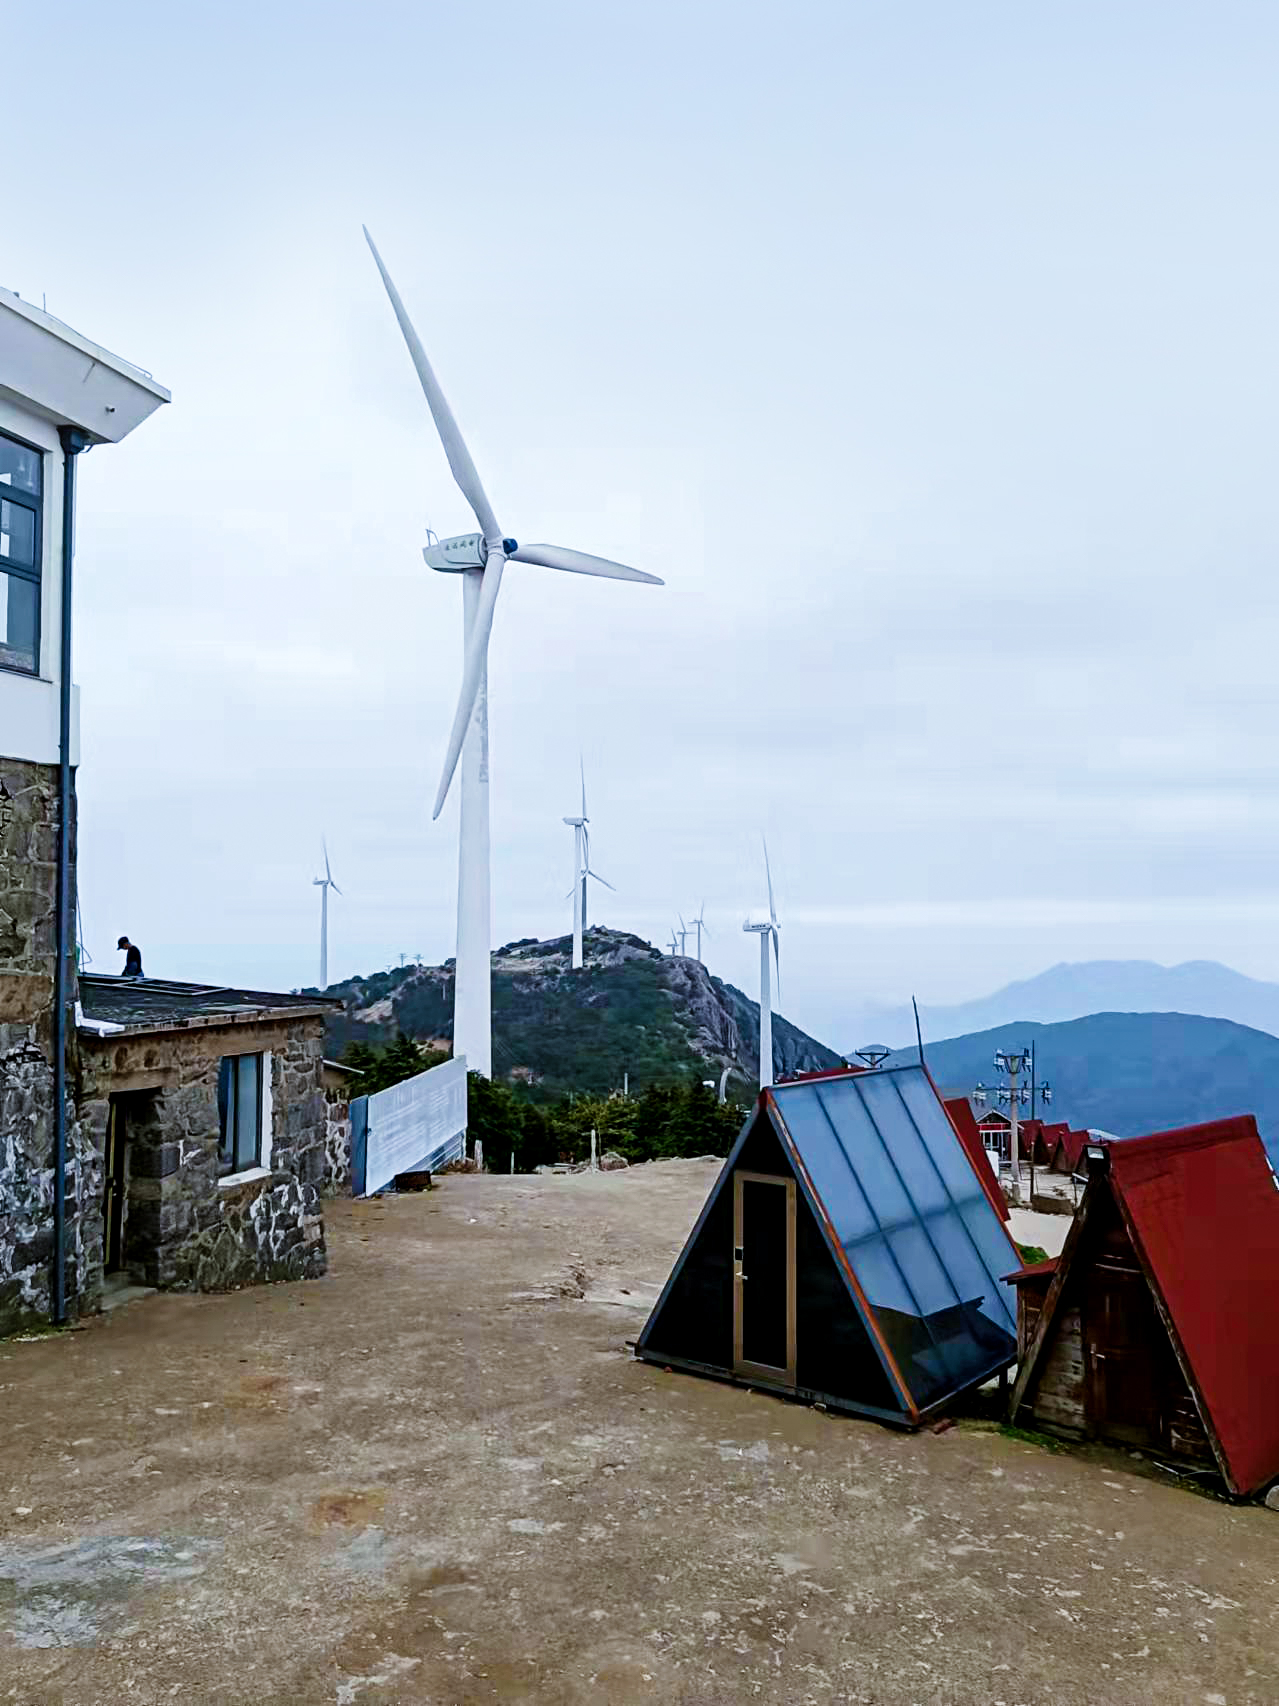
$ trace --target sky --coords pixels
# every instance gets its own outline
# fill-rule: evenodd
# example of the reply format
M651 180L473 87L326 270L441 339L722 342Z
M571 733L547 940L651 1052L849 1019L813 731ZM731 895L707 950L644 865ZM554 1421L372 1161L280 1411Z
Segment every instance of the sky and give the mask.
M118 970L117 935L141 942L148 973L290 988L316 979L322 835L343 893L330 907L331 977L454 951L457 802L429 818L461 669L461 585L422 565L424 534L470 530L360 228L372 230L434 363L507 534L600 552L663 576L664 588L602 583L512 564L499 599L490 663L494 942L567 930L579 754L586 764L599 919L660 943L704 901L709 967L754 994L758 953L741 920L764 900L761 835L767 835L782 922L782 1011L828 1043L847 1046L846 1015L869 999L955 1002L1065 959L1218 957L1257 977L1279 977L1276 400L1279 396L1279 239L1274 222L1279 12L1268 4L791 1L402 4L121 4L21 9L22 75L5 94L8 133L30 143L0 257L0 282L157 376L174 402L81 467L74 648L82 698L80 878L85 939L96 969Z

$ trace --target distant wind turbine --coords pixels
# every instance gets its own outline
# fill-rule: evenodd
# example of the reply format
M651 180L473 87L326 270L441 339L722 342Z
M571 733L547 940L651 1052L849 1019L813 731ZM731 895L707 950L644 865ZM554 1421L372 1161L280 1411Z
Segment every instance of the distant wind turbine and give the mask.
M689 926L686 924L681 915L677 915L679 918L679 928L677 933L679 937L681 956L686 956L686 951L687 937L690 932Z
M470 1068L491 1076L491 926L487 711L487 656L495 606L505 565L510 560L596 577L662 584L658 577L596 556L548 544L522 545L503 534L459 429L399 295L366 227L365 235L407 345L454 478L477 519L480 532L429 543L423 553L429 568L463 575L464 657L461 687L433 811L437 819L461 758L458 903L454 1006L454 1053L465 1054Z
M586 927L587 895L587 878L592 878L615 892L614 886L590 867L589 834L583 760L581 764L581 814L577 817L564 817L564 823L574 828L574 878L570 896L573 901L573 922L572 969L580 969L584 963L583 934Z
M324 876L313 879L313 886L320 886L322 891L321 911L320 958L320 981L319 986L321 990L328 988L328 896L330 887L339 895L343 893L332 878L326 843L322 838L325 872Z
M692 921L692 927L696 929L697 935L697 943L696 954L699 962L702 958L702 935L704 930L708 937L710 932L704 918L704 900L698 913Z
M773 1081L771 966L769 956L769 944L771 939L777 974L778 990L780 994L779 925L776 914L766 840L763 845L768 894L768 918L763 920L759 915L752 915L743 924L744 932L760 934L761 955L759 1012L760 1016L760 1088L767 1088Z
M669 951L673 957L680 952L680 948L677 933L673 928L669 944Z

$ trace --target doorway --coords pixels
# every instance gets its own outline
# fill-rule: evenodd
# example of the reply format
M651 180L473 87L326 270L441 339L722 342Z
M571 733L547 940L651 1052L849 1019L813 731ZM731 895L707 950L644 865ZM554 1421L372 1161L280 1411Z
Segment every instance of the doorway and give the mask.
M734 1175L734 1372L781 1386L794 1387L796 1380L796 1190L795 1179L738 1170Z
M1090 1430L1102 1437L1135 1446L1148 1445L1160 1435L1160 1406L1159 1349L1166 1336L1154 1308L1146 1278L1134 1262L1109 1255L1100 1257L1089 1273L1084 1299L1083 1324L1086 1411Z
M109 1276L120 1272L123 1266L124 1236L128 1178L127 1165L127 1118L123 1098L113 1095L109 1100L104 1159L103 1232L104 1275Z

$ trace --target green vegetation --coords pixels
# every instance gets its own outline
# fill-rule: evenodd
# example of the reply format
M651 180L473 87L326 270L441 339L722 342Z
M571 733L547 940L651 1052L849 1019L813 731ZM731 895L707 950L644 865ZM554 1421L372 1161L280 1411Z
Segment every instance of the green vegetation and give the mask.
M586 933L586 965L570 971L568 940L510 942L494 954L492 978L493 1076L528 1100L552 1106L570 1094L607 1097L625 1087L689 1089L732 1068L731 1089L744 1096L757 1080L758 1012L755 1004L691 959L663 955L632 934L595 927ZM327 992L345 1005L326 1020L326 1050L336 1060L355 1042L380 1047L402 1034L432 1047L446 1047L452 1036L454 965L408 966L335 985ZM779 1073L838 1065L837 1056L775 1014L773 1051Z
M1048 1260L1048 1252L1040 1246L1028 1245L1016 1245L1024 1267L1029 1267Z
M614 1150L631 1163L653 1159L727 1154L748 1110L733 1104L719 1104L714 1092L698 1081L670 1087L651 1087L632 1100L617 1094L576 1094L554 1098L534 1095L470 1073L468 1077L468 1128L471 1139L481 1141L488 1166L505 1171L513 1155L516 1171L527 1172L542 1164L588 1160L591 1130L596 1131L599 1153ZM401 1034L384 1047L354 1042L345 1051L344 1063L360 1072L359 1094L381 1090L442 1062L444 1054L425 1050Z

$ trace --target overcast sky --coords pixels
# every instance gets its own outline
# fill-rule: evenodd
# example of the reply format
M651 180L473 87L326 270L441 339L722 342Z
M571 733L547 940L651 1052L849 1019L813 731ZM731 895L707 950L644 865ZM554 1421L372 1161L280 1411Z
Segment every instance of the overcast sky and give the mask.
M150 973L290 987L316 978L321 833L345 894L331 905L332 976L453 952L457 807L429 816L460 672L461 586L421 564L423 534L470 528L359 228L368 222L434 361L506 531L619 557L665 577L662 590L511 567L503 585L490 657L495 941L567 929L578 752L585 753L601 919L665 943L675 914L707 903L710 967L755 993L755 944L740 922L763 897L759 833L767 832L783 922L783 1011L839 1047L844 1013L868 997L960 1000L1061 959L1218 957L1258 976L1279 977L1278 492L1275 476L1279 262L1275 222L1279 10L1262 3L700 3L241 4L121 4L21 11L21 69L5 90L13 188L0 281L155 374L175 399L120 447L95 450L83 466L75 615L83 726L81 877L85 932L96 968L118 970L117 934L140 941Z

